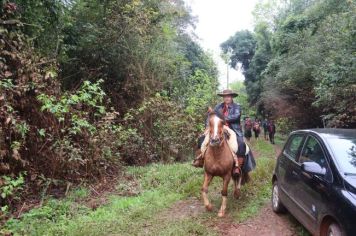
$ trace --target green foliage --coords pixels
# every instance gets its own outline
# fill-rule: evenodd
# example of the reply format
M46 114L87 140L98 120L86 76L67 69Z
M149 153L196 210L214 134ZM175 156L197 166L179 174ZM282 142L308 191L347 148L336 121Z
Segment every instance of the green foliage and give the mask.
M217 84L215 78L211 76L204 71L200 70L196 70L194 74L188 78L191 86L187 87L185 92L183 93L186 99L185 112L195 121L193 121L197 126L197 131L202 132L204 128L204 124L202 115L205 115L208 107L213 105L216 101L216 97L215 92L216 94Z
M0 208L2 213L0 215L0 220L5 217L7 213L12 202L19 200L19 194L20 192L23 188L24 182L25 184L24 177L25 173L21 173L16 177L7 176L5 175L0 177Z
M158 94L155 97L143 102L141 106L135 109L131 109L126 113L124 118L126 127L135 132L135 134L129 137L123 155L123 159L129 164L138 164L140 165L156 161L161 161L170 162L176 160L186 160L185 154L189 156L191 152L190 147L193 147L198 131L192 117L187 114L184 110L175 103L166 98Z
M294 118L282 117L280 118L279 118L275 121L276 127L278 127L277 133L278 132L279 132L285 135L288 135L291 131L295 130L295 127L296 125L293 119Z
M50 96L43 94L38 95L37 98L42 104L41 111L47 111L54 114L59 122L70 123L70 127L68 129L69 134L74 135L86 131L93 135L96 131L96 128L91 121L94 116L94 120L104 116L107 113L103 102L105 94L100 87L102 80L100 80L94 84L88 81L85 81L79 90L72 94L68 93L63 94L58 100L55 96Z
M14 16L13 8L6 4L1 7L6 10L6 14L1 15L2 19L12 24L0 25L4 32L1 36L0 65L0 76L1 80L0 93L0 125L1 135L0 158L0 172L9 176L15 176L25 170L29 176L29 192L38 191L42 186L46 192L50 185L60 185L68 181L73 182L102 175L119 167L120 163L119 149L125 141L125 135L119 135L129 133L116 121L117 113L113 110L108 111L108 100L100 86L102 81L93 82L86 81L75 91L62 92L57 77L57 68L45 58L40 57L28 43L27 38L23 33L19 23L13 24L11 20Z
M1 191L1 198L5 199L6 198L14 194L15 191L22 188L21 186L24 182L24 179L22 174L20 174L19 177L12 179L11 177L7 176L2 176L2 182L4 182L0 189Z
M247 31L240 31L223 43L222 42L221 47L225 53L231 52L230 60L230 64L235 70L240 62L245 78L246 89L248 96L248 100L250 104L256 104L259 100L262 87L261 78L261 74L269 61L271 56L271 51L270 40L271 34L266 23L260 23L256 25L254 33Z
M249 33L249 39L255 41L256 47L242 44L247 39L246 35L240 32L222 44L222 49L232 51L231 61L234 68L237 63L241 63L244 70L246 88L250 103L257 105L258 111L261 115L274 118L293 117L295 127L320 127L324 125L331 127L354 127L356 122L356 112L353 105L355 90L355 33L355 20L356 4L352 1L345 0L341 1L330 0L326 1L317 1L295 0L286 5L281 1L270 0L266 2L258 4L255 11L256 25L253 33ZM243 56L243 51L250 52L247 60ZM271 6L277 6L272 10Z
M323 119L329 126L344 127L350 127L356 123L356 112L354 106L356 87L355 77L356 73L355 44L356 37L354 33L356 29L355 26L356 17L355 19L356 5L352 4L349 10L345 12L328 16L320 25L318 32L313 39L312 45L309 46L310 50L322 52L320 57L316 58L318 68L313 71L316 83L315 87L316 101L312 104L323 110Z
M250 31L246 30L245 30L237 32L234 36L233 36L228 39L228 40L221 44L221 47L224 53L232 52L231 53L230 60L231 60L230 64L233 68L237 68L238 63L242 63L241 67L245 73L249 68L251 59L252 59L254 54L256 45L256 41L253 35Z
M245 116L254 117L256 116L256 109L250 105L248 101L248 97L246 89L246 87L244 84L244 82L237 81L230 84L231 89L232 89L238 93L238 95L237 99L236 99L241 106L242 110L242 117L247 117Z
M19 134L20 134L22 138L25 138L26 135L29 130L29 127L26 122L20 122L22 123L17 123L15 126L15 128Z
M191 24L191 18L185 6L183 1L168 2L159 0L149 1L107 1L103 4L97 1L85 1L77 0L68 13L73 22L65 28L67 33L62 47L66 50L61 63L63 82L66 88L76 87L83 79L96 80L101 77L104 81L103 88L121 113L125 113L130 108L137 106L146 99L165 89L170 95L178 83L192 75L197 68L212 70L205 62L205 52L187 35L183 32L184 28Z

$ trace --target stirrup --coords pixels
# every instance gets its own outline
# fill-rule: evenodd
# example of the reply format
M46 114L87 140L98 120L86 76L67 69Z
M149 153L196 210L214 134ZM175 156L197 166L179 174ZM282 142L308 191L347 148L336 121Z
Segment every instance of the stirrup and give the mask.
M238 166L234 166L233 170L232 173L233 171L232 175L235 177L239 177L241 174L241 168Z
M192 166L197 167L195 168L202 167L204 166L204 159L202 154L199 154L193 161Z

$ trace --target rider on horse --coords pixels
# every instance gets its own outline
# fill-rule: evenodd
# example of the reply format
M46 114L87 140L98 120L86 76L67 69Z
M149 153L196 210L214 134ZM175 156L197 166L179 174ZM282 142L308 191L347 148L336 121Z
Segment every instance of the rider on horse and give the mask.
M238 166L237 159L242 157L244 160L244 168L247 172L252 170L255 166L255 162L251 152L246 156L246 145L243 138L243 133L241 127L240 121L241 113L241 108L239 104L233 102L234 97L238 96L238 94L229 89L225 89L222 93L218 93L219 96L223 97L224 102L215 106L214 111L218 116L224 120L226 125L232 130L236 133L238 148L237 154L237 158L235 158L236 167ZM203 154L201 153L195 160L193 164L196 167L203 167ZM199 138L198 145L200 151L200 149L202 144L205 138L205 134ZM240 174L239 168L234 168L234 174Z

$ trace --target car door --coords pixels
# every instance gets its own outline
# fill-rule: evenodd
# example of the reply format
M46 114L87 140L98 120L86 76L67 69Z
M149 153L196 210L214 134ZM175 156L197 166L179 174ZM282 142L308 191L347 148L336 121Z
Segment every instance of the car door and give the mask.
M328 191L332 181L332 176L327 157L327 153L318 139L312 135L308 135L299 157L298 162L300 167L305 162L315 162L321 166L321 167L326 169L326 174L323 176L307 173L300 168L296 171L298 175L298 179L293 188L293 193L297 204L301 209L303 213L303 217L300 219L309 229L317 230L318 222L318 215L322 210L326 208L327 201L330 191Z
M294 203L292 191L294 185L298 182L296 169L298 169L299 165L296 160L302 146L305 134L301 133L297 133L290 136L286 145L278 161L279 165L278 175L281 192L281 198L285 201L282 201L286 204L287 208L293 208L295 203Z

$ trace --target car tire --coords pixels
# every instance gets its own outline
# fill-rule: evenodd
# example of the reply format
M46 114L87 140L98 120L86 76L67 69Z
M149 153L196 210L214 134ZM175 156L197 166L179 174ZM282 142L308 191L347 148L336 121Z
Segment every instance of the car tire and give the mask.
M286 208L285 207L281 201L279 195L279 188L277 180L273 182L272 193L272 197L271 201L272 205L272 210L277 213L284 213L286 212Z
M333 222L329 225L326 236L343 236L344 234L343 235L342 230L341 228L337 223Z

